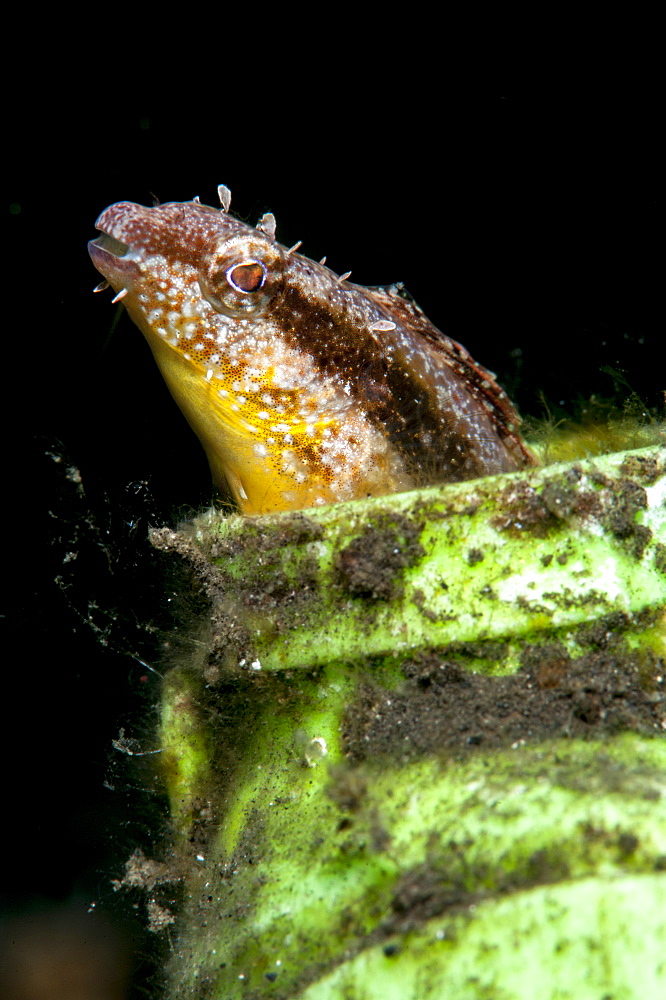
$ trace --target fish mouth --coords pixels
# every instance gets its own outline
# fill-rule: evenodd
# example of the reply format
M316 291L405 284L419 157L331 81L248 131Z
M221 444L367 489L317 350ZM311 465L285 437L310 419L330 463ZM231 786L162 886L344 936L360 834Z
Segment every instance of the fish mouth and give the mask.
M95 267L114 288L127 287L129 283L138 278L140 273L139 267L135 260L128 259L126 255L130 252L130 247L106 232L100 231L102 235L88 243L89 254Z
M101 231L101 235L97 239L90 241L90 245L94 245L104 251L111 254L116 257L122 257L126 255L129 249L128 245L121 242L107 232Z

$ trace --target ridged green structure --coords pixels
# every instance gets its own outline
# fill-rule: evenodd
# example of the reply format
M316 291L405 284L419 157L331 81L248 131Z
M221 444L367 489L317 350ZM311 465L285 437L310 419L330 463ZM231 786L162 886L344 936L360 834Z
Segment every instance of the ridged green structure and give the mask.
M666 586L666 448L654 447L514 474L293 514L248 518L206 515L181 532L155 531L153 543L186 559L210 602L210 618L197 638L197 657L169 671L164 682L160 743L173 820L172 871L183 879L184 897L169 974L170 997L318 1000L536 1000L661 1000L666 994L666 686L664 678Z

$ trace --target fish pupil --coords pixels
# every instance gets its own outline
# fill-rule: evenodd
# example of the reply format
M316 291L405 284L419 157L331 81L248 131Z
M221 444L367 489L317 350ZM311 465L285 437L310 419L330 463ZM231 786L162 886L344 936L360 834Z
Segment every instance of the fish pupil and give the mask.
M234 266L227 271L227 278L230 284L237 290L241 292L250 293L256 291L261 288L265 281L265 273L261 264L255 261L248 261Z

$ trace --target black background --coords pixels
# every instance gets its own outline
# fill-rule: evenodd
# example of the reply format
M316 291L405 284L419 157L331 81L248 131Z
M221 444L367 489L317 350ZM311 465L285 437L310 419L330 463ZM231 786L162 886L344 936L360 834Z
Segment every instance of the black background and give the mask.
M91 70L80 87L43 86L39 101L18 102L4 125L13 150L5 208L11 274L4 288L5 470L5 562L9 591L1 757L10 819L5 825L4 909L11 914L44 902L114 908L110 884L134 843L146 841L146 824L159 823L160 807L141 818L140 775L124 771L110 743L122 725L148 749L158 690L156 676L129 653L159 669L159 631L167 621L170 588L144 541L149 524L174 523L214 498L203 454L163 385L145 342L124 316L112 331L111 293L91 294L98 278L85 250L99 212L115 200L215 202L218 182L232 188L232 210L252 224L268 209L276 214L280 242L304 241L301 251L366 285L402 280L436 325L460 341L506 385L524 415L561 417L593 394L621 399L626 390L604 368L616 370L649 407L658 407L663 387L663 295L658 268L662 181L657 155L660 113L650 93L602 84L593 90L540 93L529 85L459 94L436 86L385 89L381 75L349 95L337 94L321 83L223 87L213 102L185 80L182 98L141 95L134 81ZM65 471L79 469L85 497Z

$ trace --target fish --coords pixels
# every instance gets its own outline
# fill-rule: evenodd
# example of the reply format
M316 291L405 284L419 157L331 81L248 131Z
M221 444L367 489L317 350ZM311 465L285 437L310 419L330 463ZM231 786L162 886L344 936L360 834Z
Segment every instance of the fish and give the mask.
M169 390L205 449L215 486L234 499L240 512L248 515L297 510L518 470L536 461L519 433L520 416L490 371L474 361L466 349L432 324L400 283L376 288L357 285L325 266L277 242L275 217L267 212L254 228L230 214L230 189L219 185L220 209L193 200L145 206L121 201L102 212L95 225L101 235L88 244L92 262L104 279L96 290L110 286L150 345Z

